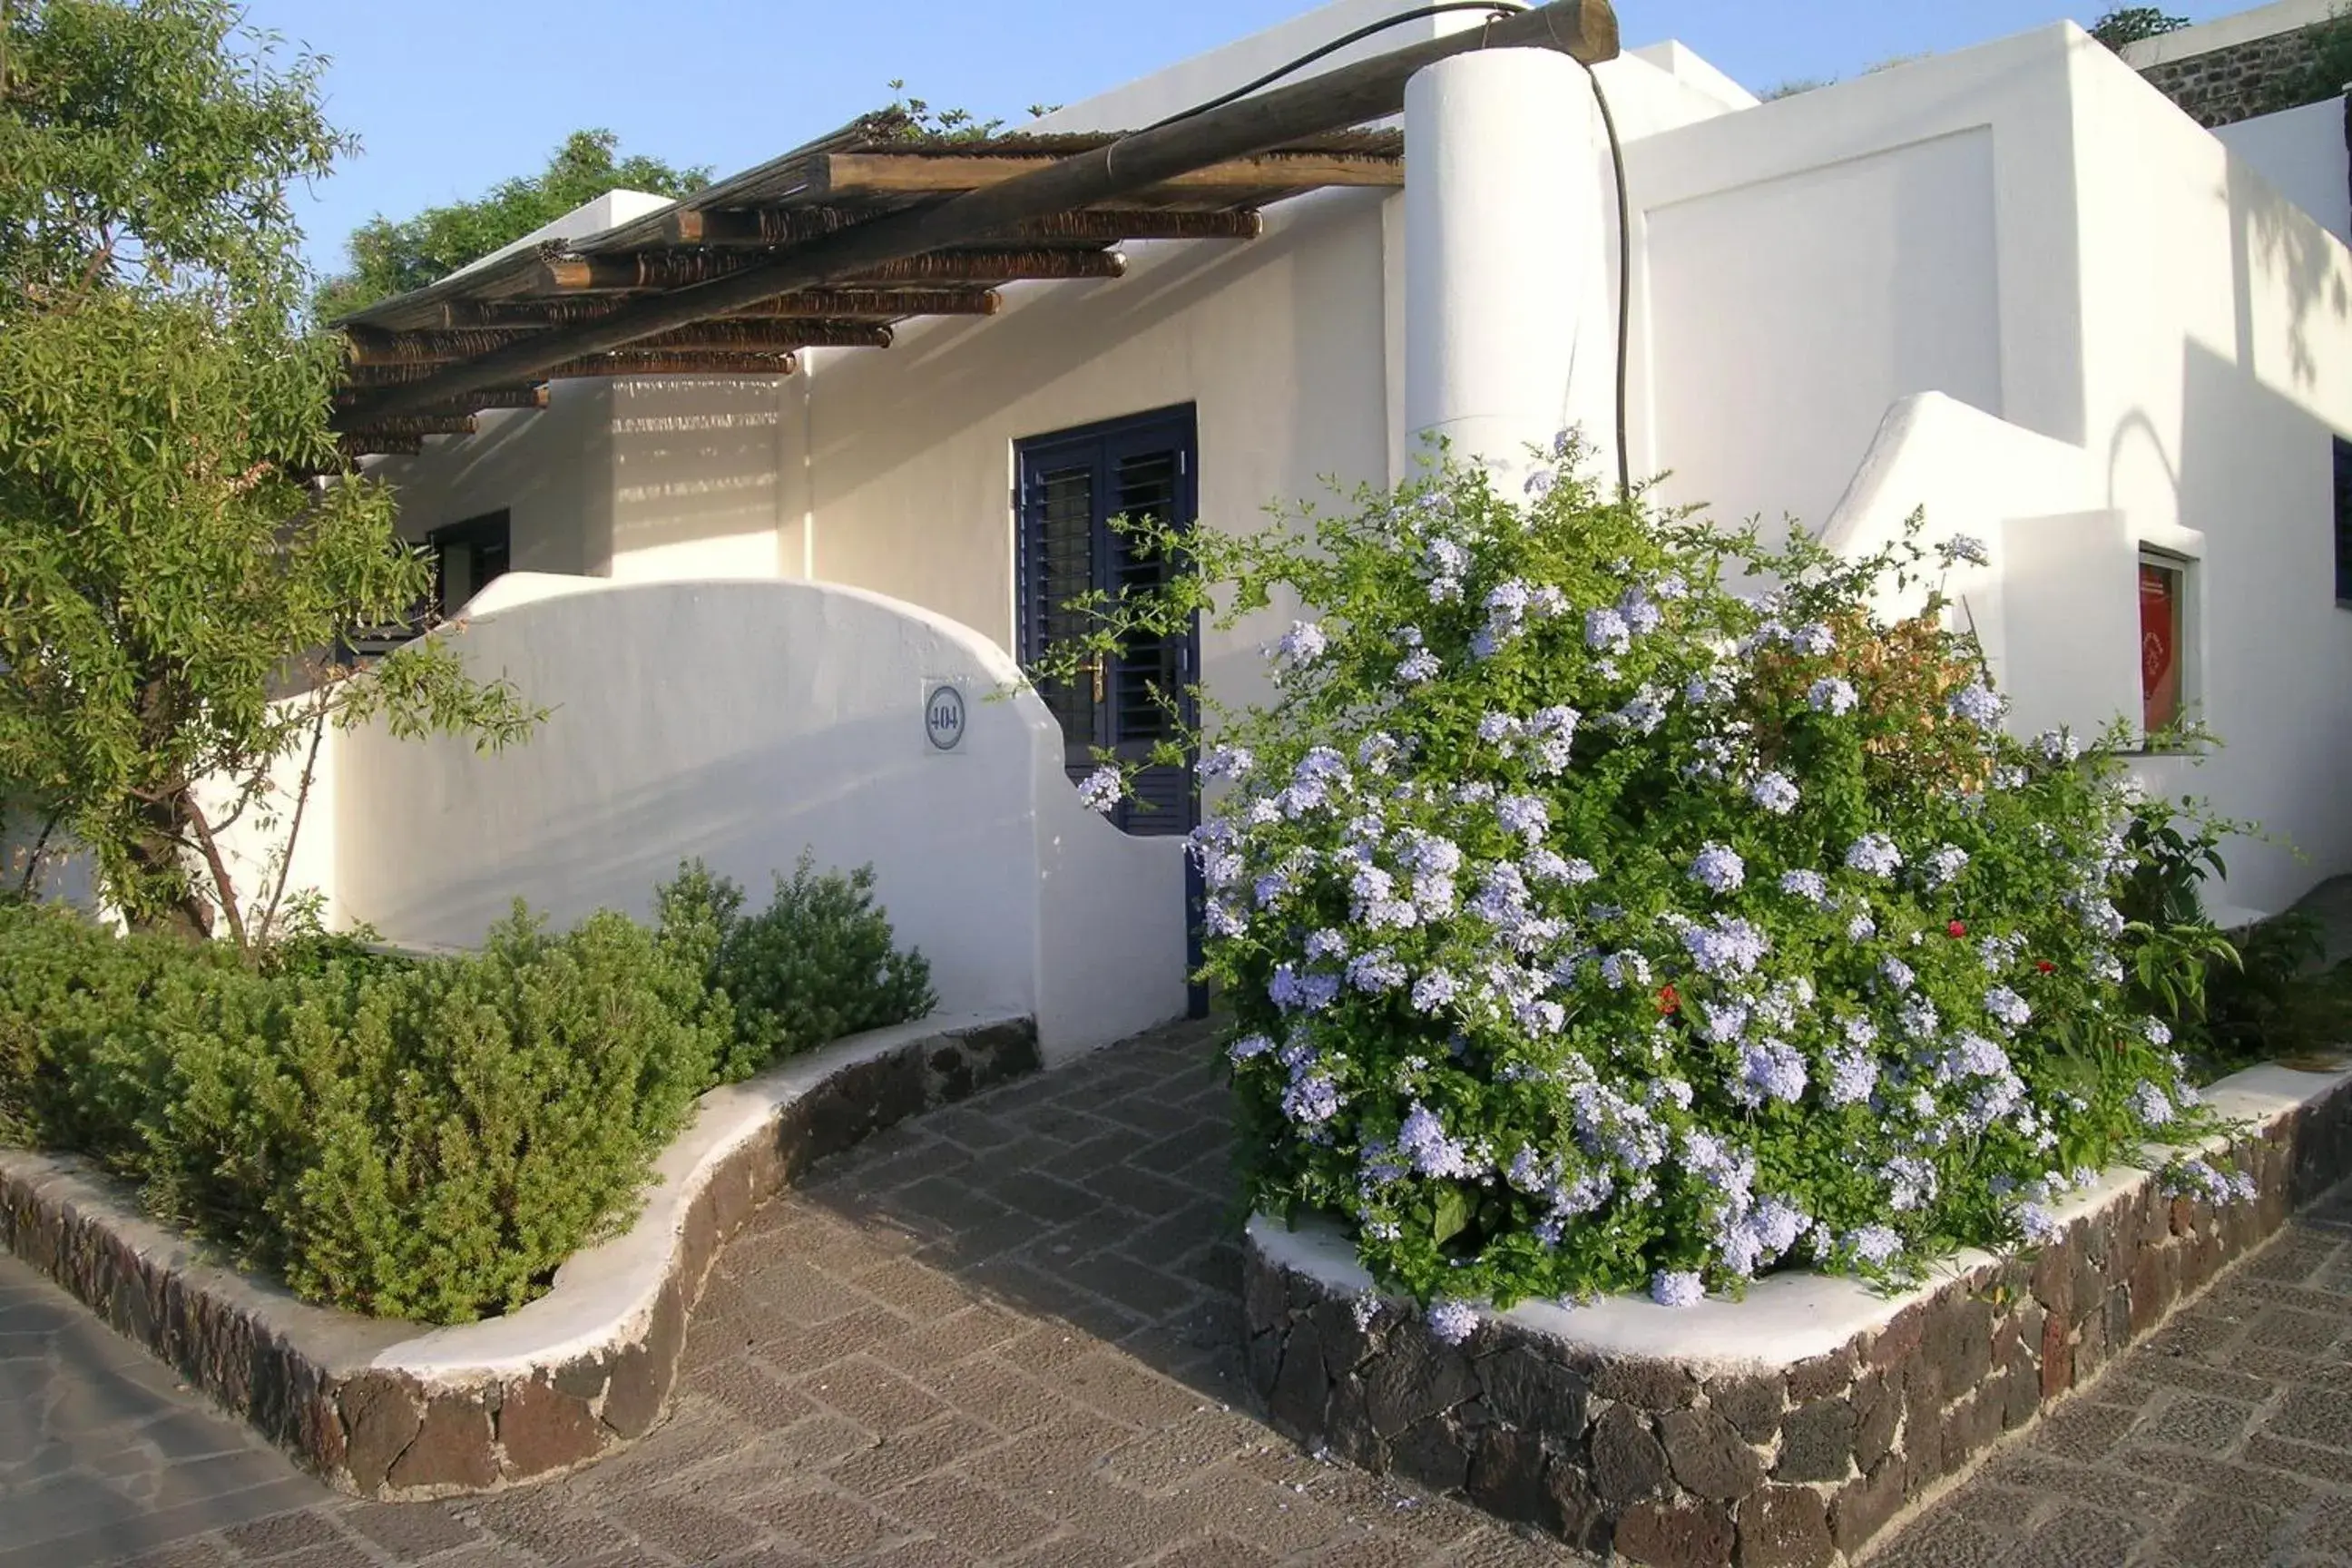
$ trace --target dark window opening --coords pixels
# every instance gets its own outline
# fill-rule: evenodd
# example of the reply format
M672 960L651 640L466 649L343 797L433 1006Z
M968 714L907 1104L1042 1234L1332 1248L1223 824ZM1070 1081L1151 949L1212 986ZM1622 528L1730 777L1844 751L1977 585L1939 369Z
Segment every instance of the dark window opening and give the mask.
M2338 436L2333 442L2333 559L2336 598L2339 604L2352 609L2352 443Z
M426 535L423 547L431 565L432 585L402 619L388 626L362 629L349 638L349 653L363 656L381 654L409 641L454 613L509 569L510 563L510 514L503 509L435 530Z
M1186 406L1036 437L1016 446L1019 658L1030 664L1066 639L1086 635L1088 612L1072 602L1092 593L1108 595L1152 587L1164 580L1169 564L1140 551L1110 522L1121 517L1184 528L1197 521L1194 412ZM1184 636L1133 639L1076 682L1042 684L1040 693L1063 727L1067 771L1075 781L1095 771L1098 750L1139 764L1171 733L1171 716L1156 693L1178 693L1195 678L1196 630ZM1132 798L1115 808L1113 821L1136 835L1183 835L1198 821L1191 770L1163 763L1140 770Z

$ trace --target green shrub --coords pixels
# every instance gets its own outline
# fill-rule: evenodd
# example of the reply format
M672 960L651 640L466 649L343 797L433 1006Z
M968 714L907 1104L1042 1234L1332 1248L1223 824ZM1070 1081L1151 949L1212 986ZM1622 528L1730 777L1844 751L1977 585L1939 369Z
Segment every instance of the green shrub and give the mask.
M1128 528L1136 551L1179 563L1164 590L1088 602L1097 630L1066 647L1074 662L1207 618L1224 627L1276 604L1307 606L1273 649L1275 699L1241 710L1197 695L1213 736L1181 723L1150 763L1199 762L1223 793L1193 842L1208 889L1205 973L1229 1000L1249 1200L1270 1212L1336 1217L1375 1278L1433 1303L1432 1326L1458 1340L1487 1302L1643 1289L1675 1306L1792 1266L1899 1279L1958 1246L2005 1247L2052 1236L2055 1201L2149 1139L2181 1142L2211 1131L2153 1001L2194 993L2220 937L2201 921L2132 921L2117 905L2138 867L2129 793L2112 744L2009 735L1974 639L1948 629L1942 572L1986 550L1961 537L1843 560L1798 531L1783 547L1597 490L1568 440L1523 500L1461 464L1249 535ZM2245 1178L2187 1162L2167 1175L2175 1189L2242 1195ZM1125 787L1124 767L1108 762L1082 793L1108 807Z
M849 1035L919 1018L935 1006L928 963L918 951L898 949L887 913L873 905L873 869L818 873L804 853L789 881L779 874L772 903L754 916L742 915L746 897L738 883L714 875L698 860L682 864L678 876L656 892L662 931L684 961L699 963L712 992L732 1008L732 1037L716 1066L715 1082L740 1081L774 1063Z
M140 1185L149 1208L221 1244L240 1265L275 1272L304 1298L373 1315L447 1323L520 1306L567 1256L627 1220L654 1154L683 1127L725 1037L711 1026L702 980L649 931L619 915L599 914L564 936L552 936L519 909L474 956L412 962L336 954L276 974L244 966L220 949L110 936L56 910L1 913L0 1135L12 1142L83 1151Z
M604 912L555 936L520 905L473 955L420 961L373 952L366 931L331 935L312 923L247 963L228 946L113 934L63 909L0 901L0 1142L77 1151L138 1185L148 1209L218 1244L241 1266L272 1272L305 1299L376 1316L449 1323L520 1307L568 1256L626 1223L654 1157L683 1127L700 1091L845 1035L920 1016L932 1005L923 959L894 951L887 919L871 904L872 874L817 875L805 858L766 910L744 917L740 889L693 865L660 891L657 930Z

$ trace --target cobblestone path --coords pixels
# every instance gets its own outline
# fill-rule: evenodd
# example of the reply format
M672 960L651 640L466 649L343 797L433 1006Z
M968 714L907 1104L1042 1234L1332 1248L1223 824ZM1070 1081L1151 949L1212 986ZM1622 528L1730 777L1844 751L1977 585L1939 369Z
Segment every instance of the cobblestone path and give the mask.
M2352 1186L2305 1213L2264 1250L2249 1258L2082 1393L1992 1458L1959 1490L1919 1519L1872 1560L1871 1568L2173 1568L2200 1563L2298 1568L2352 1564Z
M275 1568L339 1568L344 1564L694 1564L1068 1568L1145 1563L1216 1568L1281 1563L1496 1568L1576 1561L1459 1506L1429 1500L1339 1466L1309 1460L1248 1414L1239 1353L1238 1261L1229 1224L1231 1142L1224 1092L1201 1026L1172 1028L903 1126L833 1162L761 1215L725 1250L688 1333L684 1391L667 1422L636 1447L564 1480L466 1502L387 1506L331 1497L182 1392L165 1373L12 1260L0 1258L1 1380L0 1445L0 1568L79 1568L123 1556L152 1568L265 1563Z
M69 1568L123 1560L158 1567L537 1564L943 1565L1454 1565L1567 1564L1576 1560L1461 1509L1302 1456L1248 1414L1238 1359L1237 1262L1228 1223L1230 1136L1223 1090L1197 1026L1169 1030L905 1125L833 1163L758 1216L723 1256L688 1336L684 1391L668 1422L636 1448L567 1479L491 1498L400 1507L328 1495L14 1260L0 1258L0 1568ZM2175 1564L2352 1564L2352 1192L2322 1205L1875 1555L1872 1568L2169 1568Z

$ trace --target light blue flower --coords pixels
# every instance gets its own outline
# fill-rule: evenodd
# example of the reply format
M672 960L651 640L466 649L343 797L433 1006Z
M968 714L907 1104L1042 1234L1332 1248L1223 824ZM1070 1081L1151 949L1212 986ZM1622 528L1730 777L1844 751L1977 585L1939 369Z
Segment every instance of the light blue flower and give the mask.
M1425 684L1436 679L1442 668L1441 662L1435 654L1427 648L1416 648L1400 662L1396 670L1397 679L1407 685Z
M1821 872L1809 869L1796 869L1783 873L1779 885L1784 893L1801 898L1817 906L1826 903L1828 897L1828 883Z
M1657 1305L1678 1309L1695 1306L1705 1299L1706 1289L1702 1277L1695 1271L1659 1271L1654 1277L1651 1289L1652 1299Z
M1739 856L1728 847L1710 841L1704 846L1690 868L1688 876L1712 891L1720 894L1738 890L1744 883L1744 864Z
M1124 773L1117 765L1108 763L1098 767L1078 784L1077 791L1081 803L1089 810L1107 815L1116 807L1127 794Z
M1272 1052L1274 1044L1270 1037L1261 1033L1255 1033L1236 1038L1229 1047L1228 1055L1237 1064Z
M1796 784L1780 772L1769 772L1759 776L1750 786L1749 795L1756 804L1772 815L1786 816L1795 808L1800 799L1800 792Z
M1276 646L1276 654L1299 665L1310 664L1320 658L1328 648L1328 637L1318 624L1308 622L1295 622Z
M1835 716L1842 716L1853 710L1858 700L1855 689L1848 682L1839 678L1824 677L1814 681L1808 690L1808 702L1815 711L1824 711Z
M2005 707L2005 701L1980 679L1955 690L1948 700L1948 710L1952 715L1988 730L1997 726Z
M1836 1107L1867 1103L1876 1088L1880 1072L1878 1062L1865 1048L1852 1045L1832 1047L1826 1056L1831 1076L1823 1095L1830 1106Z
M1549 826L1549 810L1541 800L1531 796L1514 795L1502 797L1496 804L1497 819L1506 831L1519 837L1531 846L1540 842Z
M1967 851L1948 843L1929 854L1923 864L1922 873L1925 885L1931 889L1943 888L1957 879L1970 861Z
M1882 1225L1871 1225L1859 1227L1846 1236L1846 1243L1859 1259L1874 1266L1885 1266L1902 1251L1902 1242L1899 1234L1891 1227Z
M1466 1301L1443 1300L1433 1303L1426 1313L1431 1334L1444 1343L1452 1346L1463 1344L1475 1334L1480 1323L1480 1316L1476 1309Z
M1953 534L1937 546L1937 553L1940 562L1948 568L1957 563L1965 563L1981 566L1990 563L1989 547L1980 539L1966 534Z
M1846 852L1843 862L1847 868L1864 874L1882 878L1892 877L1903 863L1903 858L1892 840L1884 834L1870 834L1854 842Z

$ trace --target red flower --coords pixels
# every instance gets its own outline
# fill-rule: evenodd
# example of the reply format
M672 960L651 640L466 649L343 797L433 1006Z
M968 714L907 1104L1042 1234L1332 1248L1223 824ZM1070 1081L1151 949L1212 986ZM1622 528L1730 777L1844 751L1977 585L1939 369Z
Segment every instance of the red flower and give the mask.
M1967 934L1967 926L1962 921L1953 920L1947 928L1948 936L1955 939L1964 938Z
M1657 1006L1662 1015L1673 1015L1678 1012L1681 1004L1678 993L1675 986L1668 984L1661 988L1658 994Z
M2038 973L2047 974L2054 972L2055 966L2053 962L2045 960L2036 961L2036 970Z

